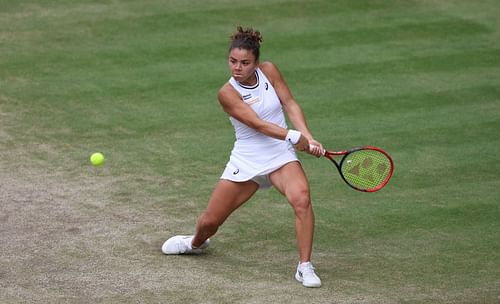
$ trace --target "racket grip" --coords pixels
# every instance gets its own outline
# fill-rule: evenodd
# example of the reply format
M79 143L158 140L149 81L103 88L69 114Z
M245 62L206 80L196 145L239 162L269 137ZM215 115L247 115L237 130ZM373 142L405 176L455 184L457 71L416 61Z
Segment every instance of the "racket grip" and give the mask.
M312 149L316 146L314 145L309 145L309 151L312 152ZM326 153L326 151L323 147L322 151L322 155L323 157Z

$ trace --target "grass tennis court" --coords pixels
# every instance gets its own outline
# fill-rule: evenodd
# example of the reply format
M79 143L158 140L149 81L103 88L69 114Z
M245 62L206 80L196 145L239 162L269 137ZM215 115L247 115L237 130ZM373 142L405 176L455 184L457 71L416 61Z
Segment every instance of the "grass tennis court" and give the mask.
M0 1L0 303L496 303L500 302L500 168L500 7L496 1L305 1L263 0L249 1L65 1ZM338 150L361 145L381 146L393 156L396 170L389 186L374 194L359 193L345 186L328 160L300 155L311 185L316 217L316 229L313 259L324 285L318 290L305 289L293 277L297 260L292 209L276 190L260 192L228 220L213 240L208 254L196 257L174 257L162 255L160 245L172 234L190 233L228 159L234 136L229 120L217 102L216 92L229 76L226 63L228 37L238 24L257 28L264 34L261 59L276 62L304 111L315 137L331 149ZM95 151L104 152L106 165L94 169L87 158Z

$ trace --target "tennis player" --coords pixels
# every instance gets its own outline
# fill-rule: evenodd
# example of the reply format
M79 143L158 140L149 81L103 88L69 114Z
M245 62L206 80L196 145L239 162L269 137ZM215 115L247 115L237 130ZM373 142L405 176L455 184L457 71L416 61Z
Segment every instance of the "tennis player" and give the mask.
M271 62L259 62L260 46L262 39L260 32L249 28L245 29L239 26L231 37L229 50L228 63L232 78L218 91L218 98L222 107L227 114L235 130L236 140L227 165L209 200L207 208L197 220L196 235L180 235L172 237L163 244L162 251L166 254L198 254L209 246L209 237L213 236L230 214L251 198L258 189L273 186L287 198L295 213L295 225L299 259L295 278L306 287L321 287L321 280L315 273L311 260L314 229L314 215L311 203L309 184L302 167L296 155L295 150L306 152L317 157L321 156L323 149L322 144L314 139L308 128L303 112L291 93L278 68ZM288 129L285 118L285 112L293 125L295 129Z

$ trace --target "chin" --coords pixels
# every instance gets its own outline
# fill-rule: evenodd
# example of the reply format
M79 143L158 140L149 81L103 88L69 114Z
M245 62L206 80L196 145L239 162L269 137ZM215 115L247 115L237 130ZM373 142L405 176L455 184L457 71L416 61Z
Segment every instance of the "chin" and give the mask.
M239 82L241 82L239 83L247 81L250 77L246 76L246 77L242 75L233 75L233 78Z

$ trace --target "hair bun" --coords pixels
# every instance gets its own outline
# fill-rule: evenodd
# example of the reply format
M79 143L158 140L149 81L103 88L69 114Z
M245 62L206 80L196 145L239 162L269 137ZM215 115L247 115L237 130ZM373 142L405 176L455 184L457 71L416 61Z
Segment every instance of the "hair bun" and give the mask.
M259 51L261 42L263 41L262 35L261 35L260 31L255 30L251 27L245 28L239 25L236 32L234 32L231 36L230 50L237 48L251 50L254 54L258 61L260 53Z

